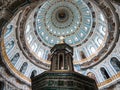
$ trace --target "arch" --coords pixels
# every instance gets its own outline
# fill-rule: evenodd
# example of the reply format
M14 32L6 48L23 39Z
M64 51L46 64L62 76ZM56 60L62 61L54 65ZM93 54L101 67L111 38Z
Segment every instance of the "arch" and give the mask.
M100 14L99 17L100 20L104 22L105 20L104 16L102 15L104 14Z
M100 33L104 36L105 36L104 26L100 24L98 29Z
M31 48L32 48L33 51L36 51L37 47L37 45L38 44L34 43Z
M103 41L102 40L101 38L98 38L97 41L99 45L101 45Z
M4 36L7 37L11 32L13 28L13 25L9 25L8 24L7 29Z
M42 58L44 53L44 50L41 48L39 48L37 55Z
M104 78L105 79L111 78L110 77L108 73L104 67L101 67L100 70Z
M85 53L82 51L80 51L80 55L82 59L85 59L86 57Z
M87 75L88 77L94 79L96 82L97 84L98 82L94 73L90 72L88 72Z
M95 49L92 45L89 49L90 54L91 54L95 53L96 50Z
M42 54L41 50L38 51L38 56L40 57Z
M116 72L120 72L120 62L116 57L112 57L110 61L111 64L116 71Z
M20 72L24 74L25 74L25 73L27 69L28 63L26 62L25 61L20 69Z
M30 78L35 77L37 75L37 71L35 70L33 70L31 74Z
M98 38L100 37L96 36L95 37L94 41L99 48L100 44L98 42Z
M11 60L11 62L15 67L15 65L17 62L20 56L19 52L18 54L17 52Z
M27 38L28 43L32 43L31 42L33 38L32 35L29 35Z
M29 24L27 24L26 29L26 33L28 33L29 32L31 28Z
M14 46L14 41L12 39L11 41L6 44L8 45L5 45L6 51L6 53L10 52L10 51Z
M86 77L89 72L90 72L94 74L96 78L97 83L100 83L100 80L102 80L100 76L99 78L99 74L100 70L99 71L96 69L88 69L85 73Z
M64 54L60 53L62 54L59 54L58 58L59 56L59 66L58 64L59 70L65 69L64 68Z
M71 62L71 58L69 54L68 54L66 55L65 55L64 68L66 70L71 70L72 69L71 64L70 60Z

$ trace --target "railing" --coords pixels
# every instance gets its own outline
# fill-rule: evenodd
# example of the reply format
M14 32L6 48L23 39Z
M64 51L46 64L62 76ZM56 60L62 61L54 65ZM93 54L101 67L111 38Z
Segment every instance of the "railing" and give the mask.
M110 78L105 80L105 81L102 82L97 84L99 88L103 86L108 85L111 83L113 83L118 79L120 78L120 71L119 73L115 75Z

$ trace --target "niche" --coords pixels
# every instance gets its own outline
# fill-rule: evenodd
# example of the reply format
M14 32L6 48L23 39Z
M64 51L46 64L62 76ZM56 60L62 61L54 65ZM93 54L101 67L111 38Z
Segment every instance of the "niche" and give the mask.
M59 56L59 70L63 70L64 68L64 56L65 55L61 54Z

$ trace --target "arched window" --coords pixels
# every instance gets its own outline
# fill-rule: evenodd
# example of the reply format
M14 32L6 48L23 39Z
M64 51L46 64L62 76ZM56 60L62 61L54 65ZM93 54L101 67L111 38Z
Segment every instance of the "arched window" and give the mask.
M38 53L38 56L41 56L42 54L40 50Z
M58 65L59 69L60 70L64 69L64 61L63 63L64 59L64 54L60 54L59 57L59 67Z
M106 68L101 67L103 68L100 68L100 70L104 78L105 79L111 78L110 77L108 73L105 69Z
M37 75L37 71L35 70L33 70L31 74L30 78L35 77Z
M103 41L101 40L103 39L99 38L97 40L99 45L101 45Z
M80 54L81 58L83 59L87 58L86 57L83 51L81 51Z
M0 81L0 90L4 90L4 82Z
M90 47L90 51L92 53L90 54L95 53L95 49L92 45L92 47Z
M88 75L87 76L90 78L94 79L96 82L97 83L98 83L96 77L94 73L90 72L86 74Z
M27 37L28 42L29 44L32 40L32 35L30 35Z
M30 30L30 25L28 24L26 28L26 32L27 34Z
M104 28L101 24L99 27L99 31L104 37L105 33Z
M42 58L43 56L44 50L43 49L39 49L38 53L37 54L38 56Z
M19 53L16 53L12 59L11 58L11 62L14 66L16 64L20 56Z
M28 66L27 62L24 62L21 68L20 67L20 72L24 74L25 74L26 70L27 70L27 66Z
M6 53L7 53L12 49L14 45L14 41L13 40L11 41L5 46L6 48Z
M13 28L13 25L8 25L7 28L5 35L5 38L8 34L9 35Z
M118 72L120 72L120 62L116 57L112 57L110 61L110 62L114 69Z
M35 51L36 51L37 47L37 44L36 43L32 45L32 50Z
M103 42L102 38L101 38L97 36L96 37L94 40L98 47L99 46L103 43Z
M103 14L100 14L100 19L103 21L105 21Z

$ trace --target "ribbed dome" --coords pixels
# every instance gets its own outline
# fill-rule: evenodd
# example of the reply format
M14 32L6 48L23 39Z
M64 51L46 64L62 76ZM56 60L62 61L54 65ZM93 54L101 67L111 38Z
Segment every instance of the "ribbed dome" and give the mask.
M1 60L4 64L8 71L9 70L11 75L16 78L16 82L21 81L30 87L31 83L30 77L37 75L45 71L50 69L51 61L50 62L51 55L50 51L52 47L56 44L60 43L64 40L65 43L69 45L74 49L73 55L73 59L74 70L80 73L91 77L95 79L97 83L99 88L103 88L107 86L104 85L111 85L117 81L120 76L120 67L119 57L120 59L119 51L120 53L119 44L120 46L119 29L119 7L111 1L107 0L37 0L9 0L10 2L17 1L13 5L12 3L8 4L8 8L2 10L2 14L3 14L0 18L0 23L3 22L3 27L1 33ZM12 82L13 80L8 77L4 79ZM17 87L21 86L21 82L18 84L13 84ZM20 1L22 4L17 7L17 5ZM27 1L24 3L21 2ZM16 7L13 6L16 5ZM28 90L30 89L25 89Z
M82 0L71 0L73 1L66 0L62 1L58 0L52 1L54 0L51 0L47 1L41 6L31 13L33 14L29 16L27 21L26 26L25 36L27 45L31 52L36 58L49 65L50 63L50 61L46 59L50 58L48 56L50 53L50 48L54 46L56 44L60 43L60 37L64 37L64 41L71 46L74 47L74 64L82 64L85 62L89 61L97 55L104 46L106 42L108 36L108 32L107 28L108 28L106 19L102 11L94 4L89 3ZM33 16L34 14L34 18ZM33 27L32 25L33 23Z
M57 1L50 0L47 2L38 9L36 20L36 27L37 33L40 37L44 44L45 43L47 45L52 47L54 45L60 42L60 36L64 36L65 38L65 42L71 45L71 46L75 46L80 44L81 43L86 39L89 34L90 33L93 22L93 20L90 8L89 8L85 2L80 0L79 1L73 0L71 1L67 0L63 1L55 0ZM48 37L50 38L47 38Z

